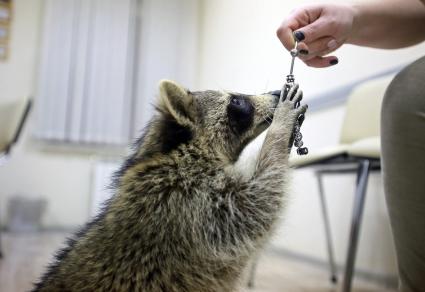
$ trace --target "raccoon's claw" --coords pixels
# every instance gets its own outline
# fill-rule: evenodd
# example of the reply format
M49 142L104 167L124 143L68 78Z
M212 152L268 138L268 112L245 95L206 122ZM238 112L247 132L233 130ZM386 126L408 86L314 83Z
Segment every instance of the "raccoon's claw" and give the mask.
M288 84L284 84L283 89L281 101L283 102L284 101L287 99L291 101L293 100L294 96L297 92L299 86L297 85L299 84L294 84L292 85Z
M288 85L290 84L285 84L283 89L281 101L283 102L284 101L287 99L294 102L294 107L295 109L299 107L300 105L300 101L302 100L303 96L303 94L301 90L297 90L299 89L299 85L298 84Z
M283 102L288 99L289 100L291 100L292 99L290 93L292 89L293 89L296 84L291 84L285 83L283 86L281 93L281 102Z
M295 102L294 98L296 97L298 92L299 86L298 84L293 84L290 88L288 93L288 97L290 101L294 101Z
M293 99L294 103L294 108L297 109L300 107L300 103L303 97L303 92L300 90L299 92L298 90Z
M308 108L308 106L309 105L305 104L303 105L298 108L297 109L297 121L299 122L300 126L301 126L304 121L305 117L305 114Z
M282 88L280 97L280 101L283 102L286 100L290 87L288 84L284 84L283 88Z

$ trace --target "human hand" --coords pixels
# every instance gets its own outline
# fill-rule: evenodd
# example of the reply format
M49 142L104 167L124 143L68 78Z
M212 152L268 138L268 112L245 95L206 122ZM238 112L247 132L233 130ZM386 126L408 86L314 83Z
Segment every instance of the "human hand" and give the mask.
M355 12L354 8L348 5L332 4L313 4L300 7L294 10L282 23L277 30L277 36L288 51L294 48L294 35L300 41L298 45L300 59L304 61L309 66L320 68L337 64L339 59L335 56L326 56L337 49L346 42L352 32L354 16Z

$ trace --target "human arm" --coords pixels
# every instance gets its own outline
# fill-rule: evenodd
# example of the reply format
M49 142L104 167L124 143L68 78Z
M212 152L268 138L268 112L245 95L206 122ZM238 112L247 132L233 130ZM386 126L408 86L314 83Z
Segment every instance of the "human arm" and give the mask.
M355 12L351 35L346 42L348 43L363 46L388 49L395 49L410 46L419 43L425 39L425 0L389 0L385 1L375 1L371 3L367 2L352 5Z
M425 39L425 0L376 0L372 2L359 2L351 4L310 4L296 9L282 22L277 31L277 36L285 47L289 50L293 48L294 42L292 33L296 32L298 36L305 37L299 45L300 50L308 51L308 54L301 54L300 57L307 65L315 67L328 67L338 59L334 56L325 56L337 49L345 43L387 49L404 47L418 43Z

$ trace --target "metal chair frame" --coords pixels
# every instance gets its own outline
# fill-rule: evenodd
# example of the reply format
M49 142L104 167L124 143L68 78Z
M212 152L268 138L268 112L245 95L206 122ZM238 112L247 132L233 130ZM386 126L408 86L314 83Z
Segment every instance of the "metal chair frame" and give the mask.
M323 216L327 250L331 276L330 279L333 284L337 283L337 270L335 262L329 216L325 196L323 182L323 175L328 174L340 174L357 172L357 178L351 222L349 238L349 244L346 256L345 268L342 289L343 292L350 292L351 290L353 276L361 224L362 217L363 213L369 175L371 171L379 171L381 168L380 159L361 157L356 157L344 154L299 167L297 168L315 167L315 172L318 184L322 215ZM249 276L248 287L254 287L255 270L257 265L257 259L253 264Z
M343 282L342 291L347 292L351 291L352 282L359 237L360 237L360 230L366 195L368 179L371 171L379 171L381 168L380 160L372 158L344 156L346 157L339 157L318 165L318 169L315 171L318 183L320 199L326 237L331 276L330 278L333 283L337 283L337 270L334 258L331 230L330 223L323 186L323 175L328 174L340 174L357 172L357 178L351 222L351 227L349 237L349 244L346 256L345 268Z

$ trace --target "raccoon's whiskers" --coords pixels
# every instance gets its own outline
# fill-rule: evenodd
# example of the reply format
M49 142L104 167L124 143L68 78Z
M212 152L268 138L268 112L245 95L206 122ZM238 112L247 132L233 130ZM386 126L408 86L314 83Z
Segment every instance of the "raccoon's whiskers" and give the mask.
M268 109L267 114L268 115L274 116L275 110L275 108L271 109Z
M266 112L265 115L262 115L263 120L269 124L270 126L272 121L272 116L270 115L271 114Z
M267 117L269 119L270 123L273 121L273 114L268 114Z

